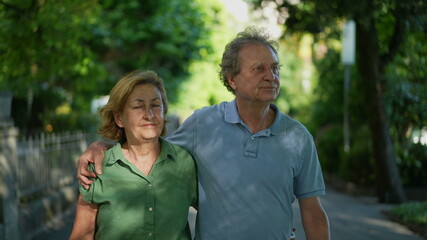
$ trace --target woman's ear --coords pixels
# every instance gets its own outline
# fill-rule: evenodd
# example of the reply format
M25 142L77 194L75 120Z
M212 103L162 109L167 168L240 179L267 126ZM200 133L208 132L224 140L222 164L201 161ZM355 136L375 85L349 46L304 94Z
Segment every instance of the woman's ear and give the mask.
M121 119L120 114L119 112L114 112L113 114L116 124L121 128L123 128L123 124Z

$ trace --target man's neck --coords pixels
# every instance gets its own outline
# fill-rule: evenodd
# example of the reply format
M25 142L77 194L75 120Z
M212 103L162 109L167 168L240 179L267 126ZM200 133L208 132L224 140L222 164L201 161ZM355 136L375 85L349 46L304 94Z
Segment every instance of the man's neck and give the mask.
M237 110L238 108L238 113L243 122L249 127L252 133L256 133L262 130L266 129L271 126L274 121L276 112L270 107L271 102L250 102L240 101L236 98Z

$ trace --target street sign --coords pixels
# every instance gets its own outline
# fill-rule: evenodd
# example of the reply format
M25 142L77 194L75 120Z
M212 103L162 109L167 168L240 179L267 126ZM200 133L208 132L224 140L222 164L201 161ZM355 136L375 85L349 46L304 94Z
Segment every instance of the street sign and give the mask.
M354 20L350 20L344 23L342 39L342 43L341 62L346 65L350 65L354 64L355 60L355 41L356 31L355 33L356 28Z

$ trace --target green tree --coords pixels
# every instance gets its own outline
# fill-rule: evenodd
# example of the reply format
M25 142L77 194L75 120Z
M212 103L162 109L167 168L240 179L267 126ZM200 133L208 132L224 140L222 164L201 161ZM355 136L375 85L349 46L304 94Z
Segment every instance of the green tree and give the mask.
M99 0L100 4L103 10L94 31L94 36L91 40L91 46L102 62L108 69L112 84L124 73L136 69L151 69L157 71L164 78L170 102L176 101L178 87L188 76L189 64L193 61L201 58L201 52L210 52L210 25L213 21L206 12L204 1L168 0L130 0L126 1L114 0Z
M385 97L387 106L386 111L392 127L391 134L395 142L400 170L403 182L406 186L410 187L427 186L427 146L421 144L420 140L414 144L413 137L421 138L422 129L427 126L427 85L427 70L425 67L427 59L427 34L418 32L410 32L406 35L404 44L399 50L397 55L393 62L387 68L386 75L387 81Z
M364 104L367 110L366 114L371 136L372 150L375 161L375 168L377 172L377 185L379 201L383 202L387 201L396 203L404 201L405 197L397 168L395 149L389 129L389 120L386 113L384 93L386 89L387 77L386 72L387 68L396 58L398 52L405 43L408 33L417 32L426 33L426 22L427 4L423 0L405 1L399 1L395 0L381 1L370 0L360 1L356 4L352 1L334 0L326 2L319 0L303 0L298 3L284 0L278 6L279 11L287 15L285 25L288 32L307 32L313 34L317 39L337 33L337 28L345 19L352 19L356 21L357 51L357 71L359 76L357 85L358 91L362 94ZM260 6L263 1L255 1Z
M25 0L11 1L1 0L0 5L0 89L12 91L15 97L13 108L16 124L25 131L40 131L44 125L53 126L54 130L86 129L94 124L95 117L90 114L90 102L95 96L106 95L122 74L135 69L151 69L157 71L164 80L171 101L176 101L178 87L189 75L189 63L210 52L210 24L214 25L214 20L206 12L206 6L203 1L169 0L131 0L127 1L109 0L71 0L59 1Z
M58 103L64 102L70 97L69 93L76 91L82 86L82 82L102 75L102 71L95 62L90 50L84 43L91 36L90 26L94 23L98 10L97 1L93 0L83 1L59 1L18 0L20 1L0 1L0 88L12 91L15 97L13 108L16 117L15 121L25 130L41 127L41 115L57 107Z
M203 40L211 47L199 51L200 57L194 59L189 66L190 75L187 80L177 87L178 96L177 101L171 102L171 109L173 113L178 115L184 119L190 115L195 109L219 103L223 101L228 101L234 98L232 94L225 88L219 78L219 66L224 48L228 41L234 37L237 32L229 27L233 21L234 17L224 7L222 1L212 0L199 0L204 3L199 4L201 6L205 24L210 32L207 38Z

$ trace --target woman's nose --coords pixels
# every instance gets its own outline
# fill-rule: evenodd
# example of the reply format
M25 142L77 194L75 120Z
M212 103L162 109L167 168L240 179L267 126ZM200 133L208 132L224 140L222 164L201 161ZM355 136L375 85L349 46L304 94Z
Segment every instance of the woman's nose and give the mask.
M148 120L151 120L152 119L154 115L152 109L150 108L146 108L144 111L144 118Z

